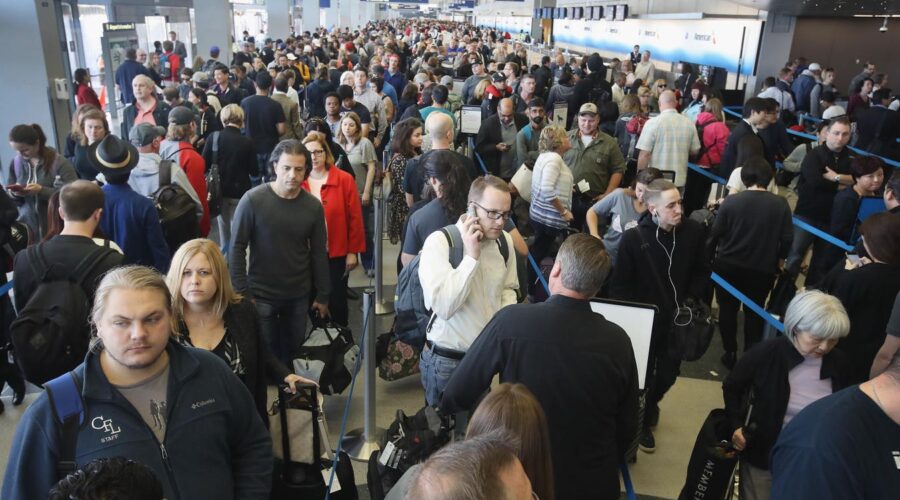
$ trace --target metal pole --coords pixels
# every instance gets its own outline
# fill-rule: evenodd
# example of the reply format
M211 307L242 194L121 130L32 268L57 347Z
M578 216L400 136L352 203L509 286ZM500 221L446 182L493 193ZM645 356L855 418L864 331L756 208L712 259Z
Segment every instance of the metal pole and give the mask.
M350 458L359 461L368 461L372 453L380 449L380 443L385 431L375 426L375 391L376 373L375 346L376 342L375 307L375 290L368 288L364 292L363 299L364 311L363 324L367 329L362 353L363 359L363 370L365 374L364 397L364 427L349 431L344 441L346 444L345 448Z
M373 201L374 209L374 242L373 263L375 271L375 313L378 315L390 314L394 312L393 302L385 299L383 291L383 242L384 220L384 195L383 182L380 182L374 191ZM384 151L382 168L386 168L387 164L387 150Z

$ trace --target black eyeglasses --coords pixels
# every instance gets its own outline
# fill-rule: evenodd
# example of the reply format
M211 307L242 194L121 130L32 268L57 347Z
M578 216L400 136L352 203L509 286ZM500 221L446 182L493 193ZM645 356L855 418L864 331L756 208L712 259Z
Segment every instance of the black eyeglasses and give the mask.
M511 214L511 211L504 212L500 212L488 209L473 201L472 203L479 208L480 208L486 212L488 218L492 220L508 220Z

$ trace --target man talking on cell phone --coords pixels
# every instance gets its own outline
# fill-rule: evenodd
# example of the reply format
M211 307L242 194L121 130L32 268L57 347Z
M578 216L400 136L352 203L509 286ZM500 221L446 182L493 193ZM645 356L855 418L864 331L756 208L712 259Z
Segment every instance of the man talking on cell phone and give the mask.
M510 214L511 198L508 184L499 177L488 175L476 179L471 186L468 197L468 211L455 224L434 232L426 239L420 255L419 275L426 307L433 311L425 348L421 354L420 369L427 402L430 406L440 404L443 391L452 374L475 339L495 313L505 306L516 303L518 286L517 271L512 239L503 227Z

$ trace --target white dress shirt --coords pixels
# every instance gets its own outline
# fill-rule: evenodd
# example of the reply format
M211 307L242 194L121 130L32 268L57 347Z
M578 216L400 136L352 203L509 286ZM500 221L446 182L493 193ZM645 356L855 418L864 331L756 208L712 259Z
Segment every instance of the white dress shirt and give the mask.
M504 231L502 235L506 240L510 255L505 263L496 240L483 240L478 261L466 254L457 268L452 268L449 259L449 244L443 232L435 231L425 241L420 255L419 276L423 291L425 305L437 315L426 337L440 347L466 352L496 312L508 305L516 303L516 292L518 285L516 257L511 236ZM457 226L463 231L462 223L457 221Z

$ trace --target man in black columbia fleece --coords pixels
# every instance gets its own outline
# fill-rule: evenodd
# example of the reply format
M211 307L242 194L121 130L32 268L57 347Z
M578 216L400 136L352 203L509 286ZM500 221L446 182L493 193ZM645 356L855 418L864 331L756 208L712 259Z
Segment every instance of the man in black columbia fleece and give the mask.
M613 298L656 305L658 309L653 328L647 378L647 397L643 433L640 443L642 450L649 452L655 451L655 441L650 428L655 426L659 418L658 403L675 381L679 373L680 360L667 356L668 342L678 308L691 300L698 301L702 297L710 275L709 261L706 255L704 230L699 223L683 217L681 196L676 186L668 180L658 178L648 186L645 197L648 209L639 220L638 225L623 234L609 292Z
M592 91L595 96L606 94L611 100L612 92L612 88L610 83L606 79L606 68L600 55L595 53L588 58L587 63L588 75L577 83L574 88L569 101L566 129L570 128L573 119L578 113L582 105L588 102L593 102L599 106L602 103L591 100Z

